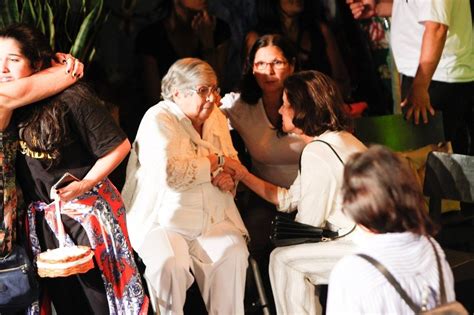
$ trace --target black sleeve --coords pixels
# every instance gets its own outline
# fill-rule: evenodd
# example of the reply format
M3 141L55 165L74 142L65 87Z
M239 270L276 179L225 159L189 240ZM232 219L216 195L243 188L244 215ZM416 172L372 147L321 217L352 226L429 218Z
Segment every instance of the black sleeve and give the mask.
M68 119L72 128L80 139L82 143L90 152L96 158L100 158L115 148L126 139L126 135L113 119L110 113L105 107L98 97L89 89L83 86L78 84L68 89L68 97L75 98L65 103L68 105Z

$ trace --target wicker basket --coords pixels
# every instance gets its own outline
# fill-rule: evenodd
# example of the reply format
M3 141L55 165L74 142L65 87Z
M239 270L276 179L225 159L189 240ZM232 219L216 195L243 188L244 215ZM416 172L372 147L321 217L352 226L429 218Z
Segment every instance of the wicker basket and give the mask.
M66 277L72 275L86 272L94 268L93 255L95 254L87 247L89 250L86 255L82 255L76 258L68 256L66 261L42 261L41 258L42 253L39 255L37 263L38 267L38 275L41 277ZM57 248L52 251L57 251L62 248ZM84 246L77 246L80 247L87 248Z

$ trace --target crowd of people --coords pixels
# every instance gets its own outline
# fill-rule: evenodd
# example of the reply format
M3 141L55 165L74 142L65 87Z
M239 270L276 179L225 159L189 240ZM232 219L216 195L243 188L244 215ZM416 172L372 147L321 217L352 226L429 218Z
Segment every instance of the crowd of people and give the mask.
M207 0L165 0L160 2L160 18L138 35L136 47L142 66L147 108L132 144L89 85L79 80L84 74L84 64L69 54L54 53L41 31L27 24L13 24L0 30L0 165L3 175L0 181L0 257L7 257L14 246L25 246L33 261L43 252L63 246L82 245L92 248L94 267L85 273L39 279L40 293L30 306L0 305L0 314L46 313L52 304L57 314L182 314L188 288L196 281L208 314L244 314L248 257L257 259L271 310L279 314L321 314L320 303L328 314L353 313L410 313L410 308L379 270L362 258L376 259L391 272L420 310L439 306L442 274L448 302L455 300L453 275L441 247L434 238L438 228L428 216L422 192L413 173L400 156L381 146L367 147L352 134L352 120L345 104L351 99L351 79L328 23L315 12L316 4L307 0L256 0L257 23L243 41L243 70L236 89L221 94L219 83L224 80L231 34L228 24L207 11ZM473 135L474 87L474 46L470 0L345 0L355 19L392 15L391 46L401 78L403 114L415 124L428 122L435 109L443 112L446 139L452 141L454 152L474 155ZM271 220L282 211L300 223L331 231L336 237L317 242L275 248L270 241ZM121 193L107 177L127 156L126 179ZM54 184L67 172L79 179L57 188ZM328 297L319 294L321 285L329 285ZM66 235L65 244L60 240L63 228Z

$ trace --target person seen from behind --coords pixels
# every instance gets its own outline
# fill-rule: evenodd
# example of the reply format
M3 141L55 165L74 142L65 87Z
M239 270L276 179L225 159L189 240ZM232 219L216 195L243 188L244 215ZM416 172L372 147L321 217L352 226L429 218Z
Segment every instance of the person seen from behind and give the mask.
M365 254L379 261L391 273L415 304L428 310L434 308L440 302L440 284L436 253L439 257L448 302L455 301L453 275L442 249L433 237L437 230L436 225L430 220L425 204L424 196L412 170L399 156L382 146L372 146L368 151L354 154L346 164L342 189L344 213L357 223L360 228L354 238L357 248L354 253L343 258L334 268L330 276L327 309L327 314L409 314L413 312L408 305L381 272L364 259L355 254Z

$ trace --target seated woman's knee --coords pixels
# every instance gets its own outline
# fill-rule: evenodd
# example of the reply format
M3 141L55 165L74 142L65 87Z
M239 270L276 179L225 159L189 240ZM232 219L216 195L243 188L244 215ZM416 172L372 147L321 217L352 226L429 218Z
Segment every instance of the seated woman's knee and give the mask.
M189 271L190 265L186 260L181 258L177 256L169 256L163 263L160 267L161 274L162 273L170 274L173 273L186 273Z
M283 247L277 247L271 252L270 257L270 266L281 263L285 263L287 255L286 256L285 252L287 248Z

